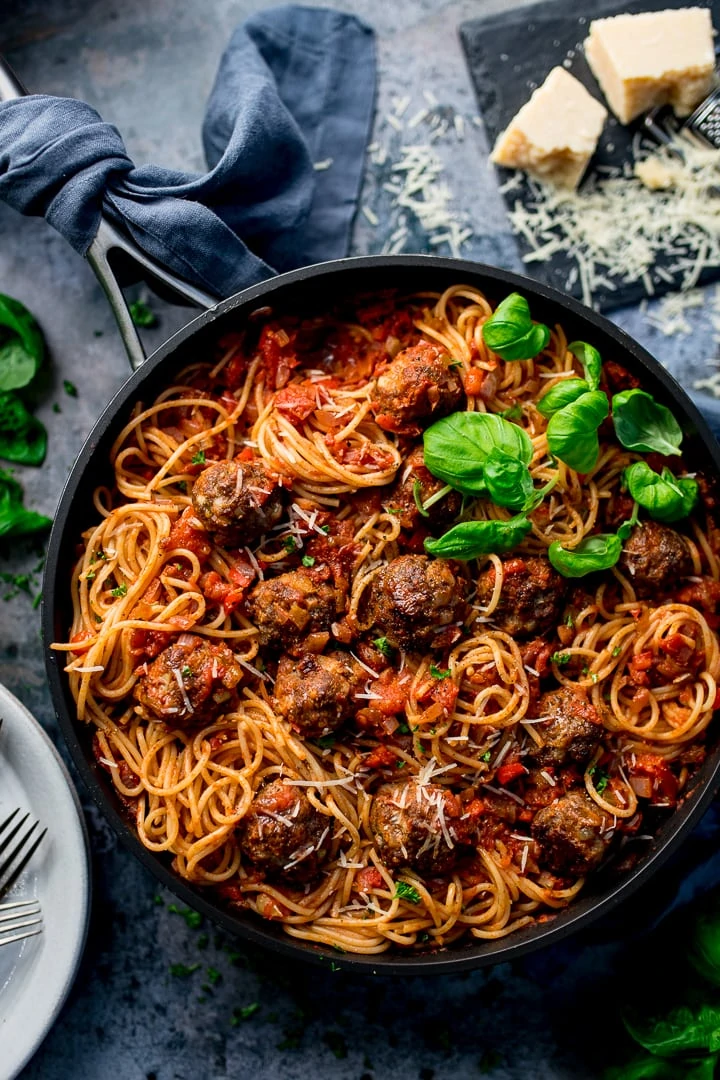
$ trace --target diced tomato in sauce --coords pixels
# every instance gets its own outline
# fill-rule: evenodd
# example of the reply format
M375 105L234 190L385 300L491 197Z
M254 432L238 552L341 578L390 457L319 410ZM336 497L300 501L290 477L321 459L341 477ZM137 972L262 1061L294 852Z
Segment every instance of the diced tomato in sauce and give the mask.
M212 546L207 533L200 525L196 518L192 507L187 507L179 518L173 525L168 536L163 542L164 550L183 549L192 551L201 561L209 556L212 550Z

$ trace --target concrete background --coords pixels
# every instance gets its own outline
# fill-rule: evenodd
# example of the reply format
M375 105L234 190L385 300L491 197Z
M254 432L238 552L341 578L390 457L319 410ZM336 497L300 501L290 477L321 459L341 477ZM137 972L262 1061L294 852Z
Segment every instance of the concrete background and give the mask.
M562 1080L598 1075L598 1034L585 1023L617 954L610 928L598 927L563 950L487 973L422 980L360 979L289 964L243 948L206 925L195 929L167 908L173 901L117 842L82 792L94 851L95 903L90 937L79 978L56 1026L23 1076L24 1080L188 1080L259 1075L275 1080L323 1073L341 1080L445 1080L476 1076ZM203 110L224 44L239 21L265 4L241 0L5 0L0 7L0 46L31 90L83 97L120 128L134 159L202 171L200 129ZM427 141L431 128L406 126L433 93L450 118L457 113L465 119L462 142L453 128L433 144L443 163L454 209L465 215L475 234L462 248L463 256L521 270L496 186L456 30L463 19L511 6L500 0L346 0L336 6L364 17L378 31L379 95L374 139L397 158L400 146ZM128 373L123 349L104 297L88 266L43 221L21 217L0 204L0 290L21 299L36 314L46 334L53 361L36 410L48 428L51 449L41 470L19 469L28 505L52 515L63 481L94 420ZM0 680L58 737L43 670L38 612L31 609L32 595L8 589L0 610ZM709 290L700 307L689 313L691 332L666 339L639 310L620 311L613 317L688 383L690 370L715 355ZM383 187L388 169L370 158L361 202L379 217L377 227L359 213L351 253L380 252L399 223ZM0 558L0 571L27 572L39 562L33 546L18 545ZM145 335L150 350L183 322L183 314L153 301L162 324ZM413 225L405 250L450 253ZM386 118L404 96L411 97L398 132ZM177 963L201 966L186 978L169 973ZM260 1006L248 1020L233 1011L256 1003ZM78 385L77 398L62 392L64 378Z

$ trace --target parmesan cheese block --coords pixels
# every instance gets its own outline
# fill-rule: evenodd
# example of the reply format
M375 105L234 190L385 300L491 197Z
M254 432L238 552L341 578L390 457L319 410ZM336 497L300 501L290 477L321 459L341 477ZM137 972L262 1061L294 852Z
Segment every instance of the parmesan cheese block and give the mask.
M627 14L591 21L589 37L584 42L585 56L611 108L624 125L642 113L660 105L670 104L678 116L688 116L713 87L715 61L711 15L709 9L693 7L632 15Z
M498 138L491 157L495 163L506 167L521 169L559 187L576 188L595 149L608 112L585 88L579 81L562 67L555 67Z

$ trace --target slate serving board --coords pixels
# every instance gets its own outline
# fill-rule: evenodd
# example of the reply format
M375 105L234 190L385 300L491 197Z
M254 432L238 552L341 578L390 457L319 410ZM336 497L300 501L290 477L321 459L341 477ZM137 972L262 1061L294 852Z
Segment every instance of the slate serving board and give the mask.
M613 0L544 0L536 5L502 12L467 22L460 26L460 35L490 144L494 144L496 138L554 66L563 65L599 100L606 103L585 59L582 46L592 19L620 14L694 6L711 8L715 30L720 29L720 0L627 0L623 3ZM631 145L640 121L624 128L609 110L609 116L595 154L586 173L586 178L600 166L616 166L632 160ZM527 264L527 273L582 300L579 282L568 286L571 268L576 265L573 257L559 251L548 262ZM599 288L594 293L594 306L602 311L637 302L649 294L642 283L617 280L615 291ZM526 206L532 200L532 191L525 179L504 196L507 206L513 206L519 198ZM679 280L668 281L651 271L653 296L680 289ZM720 265L704 268L698 283L702 284L720 279ZM522 256L532 250L526 239L518 234L517 240ZM499 183L504 183L512 174L510 170L497 168ZM658 261L656 265L668 273L672 259ZM720 200L718 210L720 229Z

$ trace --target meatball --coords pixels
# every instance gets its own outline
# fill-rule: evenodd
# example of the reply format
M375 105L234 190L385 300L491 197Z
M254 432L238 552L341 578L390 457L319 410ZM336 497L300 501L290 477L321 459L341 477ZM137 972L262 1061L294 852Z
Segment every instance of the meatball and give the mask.
M243 671L230 649L222 642L212 643L197 635L183 634L177 642L163 650L150 666L145 665L146 674L139 678L134 688L135 699L150 713L174 727L208 720L230 702L233 692L242 679Z
M491 617L496 625L514 638L522 639L543 634L559 622L564 602L566 581L551 565L546 557L511 557L503 560L503 581L499 601ZM477 600L480 605L488 605L493 595L496 578L495 566L491 565L481 573L478 579Z
M370 812L370 826L377 853L386 866L392 869L407 866L422 874L446 873L452 866L457 856L456 842L458 835L454 826L458 826L463 813L462 803L453 793L437 784L422 784L414 779L406 782L383 785L374 796Z
M283 509L283 491L276 477L267 470L260 460L247 462L224 461L211 465L200 473L193 484L192 499L195 513L209 531L216 533L227 542L249 544L278 523Z
M353 696L361 680L362 668L349 656L341 651L324 655L304 653L296 660L284 655L279 662L275 686L275 695L278 711L296 731L311 738L318 737L335 730L352 717L357 705Z
M419 555L406 555L394 559L380 570L371 583L369 613L375 625L379 627L392 645L403 649L418 650L432 646L435 633L461 617L464 599L462 586L448 561Z
M540 860L554 872L563 875L583 875L597 867L602 860L610 840L607 834L611 821L584 792L574 791L551 803L536 814L532 824L532 835L541 848Z
M413 530L423 524L430 526L449 526L459 514L462 506L462 497L459 492L451 491L427 510L427 516L421 515L415 499L415 485L419 484L418 493L419 502L423 503L447 485L435 478L425 466L423 448L419 445L409 456L384 505L399 514L399 521L403 528Z
M255 865L269 876L280 877L294 883L305 883L317 874L320 863L326 858L329 845L329 825L333 819L317 811L303 791L281 779L276 779L256 793L248 811L238 826L238 837L241 850Z
M385 430L408 435L419 434L423 427L417 421L431 418L436 419L456 410L463 398L463 388L458 369L450 366L451 359L443 348L423 340L399 353L377 381L372 405L378 425Z
M627 575L639 597L651 597L676 585L678 580L693 573L689 548L684 537L668 526L649 520L634 528L629 538L625 543L618 563L619 569Z
M560 766L570 762L583 763L590 757L603 733L602 719L598 711L583 692L568 687L542 694L537 706L537 716L551 717L548 723L536 726L535 730L543 740L543 746L530 749L529 756L542 766Z
M298 569L258 583L248 596L248 611L259 632L261 645L286 648L297 644L311 633L329 630L336 615L337 598L334 588L318 579L317 574Z

